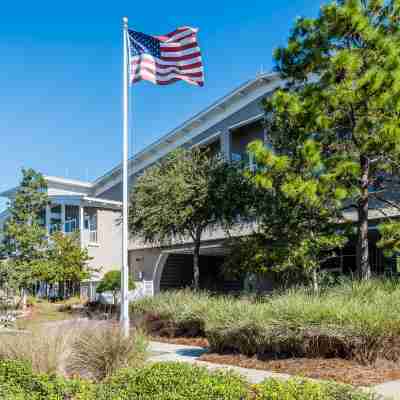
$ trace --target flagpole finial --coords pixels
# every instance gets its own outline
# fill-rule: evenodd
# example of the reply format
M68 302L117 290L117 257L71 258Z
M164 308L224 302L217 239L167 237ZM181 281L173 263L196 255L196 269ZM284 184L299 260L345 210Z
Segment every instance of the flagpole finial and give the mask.
M126 16L122 18L124 27L127 27L128 25L128 16L127 18Z

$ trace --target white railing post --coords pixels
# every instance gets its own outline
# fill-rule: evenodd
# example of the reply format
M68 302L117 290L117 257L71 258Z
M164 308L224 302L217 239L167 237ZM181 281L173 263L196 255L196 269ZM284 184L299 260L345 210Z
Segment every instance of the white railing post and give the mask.
M80 238L81 248L83 248L85 247L84 238L84 208L81 204L79 207L79 220Z
M51 227L50 228L51 222L51 210L50 205L48 205L46 206L45 215L45 221L47 233L49 236L51 232L50 233Z
M66 231L65 227L66 221L66 208L65 204L61 204L61 231L64 235Z

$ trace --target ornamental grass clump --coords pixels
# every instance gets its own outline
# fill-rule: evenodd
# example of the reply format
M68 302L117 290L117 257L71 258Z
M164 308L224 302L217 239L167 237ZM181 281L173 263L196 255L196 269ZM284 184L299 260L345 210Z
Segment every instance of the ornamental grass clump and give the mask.
M337 357L356 360L364 364L374 363L377 359L400 360L400 284L398 280L377 279L367 282L345 281L316 295L307 288L300 287L255 298L250 296L234 297L187 290L163 293L155 297L142 300L130 306L134 316L142 315L152 333L170 336L206 336L210 344L210 350L218 353L231 352L252 355L279 357ZM193 327L195 323L198 329L182 329L185 325Z
M48 374L63 373L65 361L68 356L70 344L77 331L76 327L71 327L68 329L61 327L54 327L44 326L35 328L29 332L2 334L0 342L0 360L17 360L29 363L35 373L44 373Z
M147 341L145 336L139 331L132 331L129 337L126 337L120 327L106 324L98 324L98 326L80 332L72 343L71 350L71 354L69 358L67 367L69 374L84 376L91 379L97 380L101 380L111 375L121 368L136 367L142 366L146 357Z

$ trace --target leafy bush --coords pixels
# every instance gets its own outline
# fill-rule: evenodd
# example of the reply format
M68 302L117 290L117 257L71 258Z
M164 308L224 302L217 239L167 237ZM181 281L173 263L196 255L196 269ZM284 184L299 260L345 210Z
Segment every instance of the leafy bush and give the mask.
M141 366L145 359L147 344L145 336L139 330L132 333L130 337L126 338L119 326L110 326L102 324L91 329L83 330L76 338L72 344L72 351L68 363L68 368L71 373L76 374L83 374L93 379L100 380L115 373L119 368L136 367Z
M82 380L67 380L53 375L35 374L28 362L5 360L0 360L0 398L6 400L62 400L66 399L87 400L95 400L95 387L89 382Z
M282 355L301 355L329 357L334 356L357 360L362 363L374 363L379 357L396 361L400 359L400 280L373 280L368 282L344 282L337 286L328 289L319 295L314 295L304 288L293 289L283 293L276 293L262 298L219 296L213 296L207 293L184 291L162 293L154 298L147 298L131 304L131 310L135 319L142 315L155 329L157 320L163 322L160 326L180 326L194 321L203 329L196 331L198 335L203 330L210 343L212 351L220 352L229 351L240 352L248 355L271 353ZM180 330L176 328L175 333L179 334Z
M268 379L261 384L256 386L256 400L277 400L281 399L290 400L369 400L378 399L371 393L361 392L356 390L352 387L347 385L340 385L332 383L320 383L308 380L290 379L285 381L274 379Z
M81 379L66 379L52 375L36 374L27 362L5 360L0 362L0 398L6 400L184 400L188 399L205 400L352 400L373 400L377 398L373 395L359 392L350 386L327 383L321 383L305 380L292 379L285 381L269 379L258 385L250 386L240 377L229 372L211 372L206 369L182 363L157 363L139 368L119 370L116 374L97 384Z
M197 367L182 363L156 363L145 367L141 369L133 369L123 370L105 382L102 389L102 393L97 400L115 399L168 400L194 399L199 400L240 400L247 399L249 394L249 388L242 378L231 373L215 372L210 372L203 368Z
M97 293L112 292L114 300L114 306L117 301L117 294L121 288L121 270L113 270L106 272L96 289ZM135 284L131 277L129 277L128 285L130 290L135 289Z
M37 303L37 298L33 296L27 296L26 303L26 304L28 307L32 307L36 305Z

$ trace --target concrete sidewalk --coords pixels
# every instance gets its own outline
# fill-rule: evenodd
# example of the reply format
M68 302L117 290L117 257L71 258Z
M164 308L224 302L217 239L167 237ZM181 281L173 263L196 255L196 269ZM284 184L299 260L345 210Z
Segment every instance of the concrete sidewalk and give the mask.
M247 379L250 383L254 384L259 383L268 378L288 379L291 375L272 372L263 370L251 369L222 364L216 364L198 360L201 355L208 351L201 347L171 344L151 341L149 349L152 354L149 360L154 362L165 361L176 361L199 365L211 370L221 369L234 371ZM383 399L400 400L400 381L391 381L371 388Z
M149 360L154 362L159 361L174 361L185 362L205 367L211 370L222 369L234 371L243 376L251 383L255 384L261 382L267 378L273 377L283 379L287 379L291 376L284 374L276 373L262 370L250 369L228 365L212 363L198 360L198 358L208 351L202 347L179 345L157 342L150 342L150 350L153 354Z

